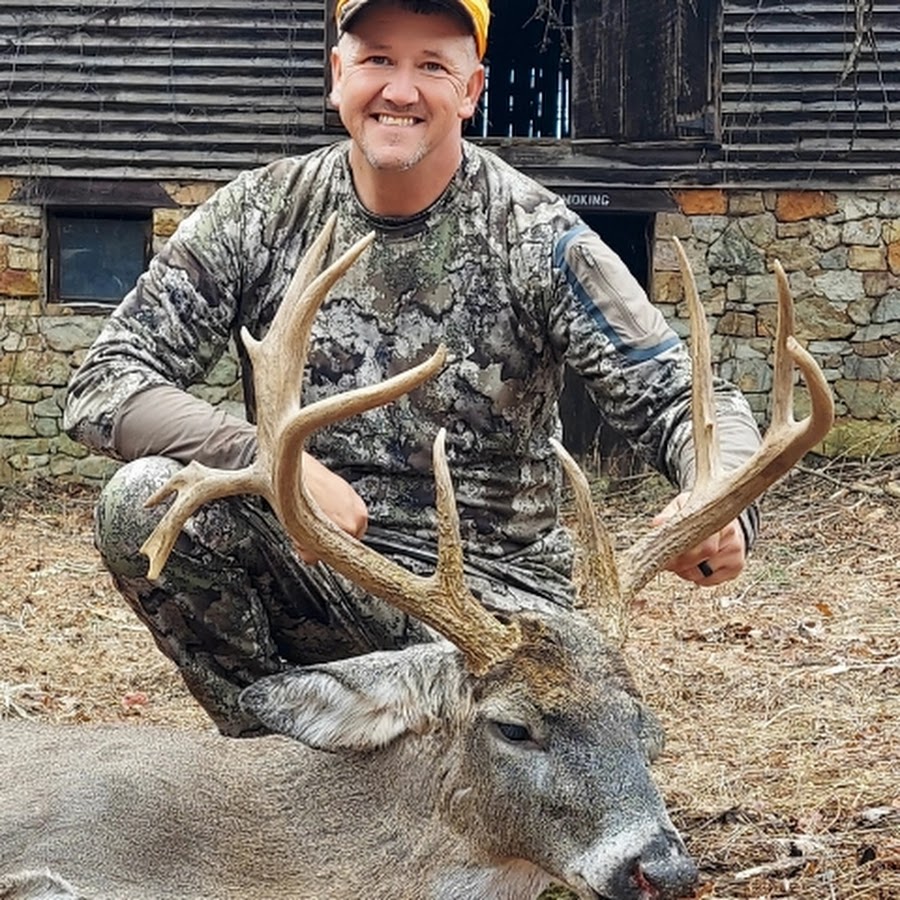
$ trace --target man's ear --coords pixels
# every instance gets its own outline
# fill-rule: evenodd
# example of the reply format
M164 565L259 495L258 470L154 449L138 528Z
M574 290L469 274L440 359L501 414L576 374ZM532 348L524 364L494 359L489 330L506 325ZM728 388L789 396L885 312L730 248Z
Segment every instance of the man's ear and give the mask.
M329 101L334 109L340 109L342 69L342 62L337 47L332 47L330 54L330 59L332 86L329 95Z
M468 79L465 96L462 98L458 113L459 117L464 120L472 118L476 112L478 103L484 87L485 79L484 65L479 65Z

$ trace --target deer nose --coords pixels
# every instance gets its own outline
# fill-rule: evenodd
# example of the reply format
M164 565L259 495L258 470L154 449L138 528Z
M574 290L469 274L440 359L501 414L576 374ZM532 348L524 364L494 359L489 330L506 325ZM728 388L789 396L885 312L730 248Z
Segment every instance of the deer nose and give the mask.
M640 856L634 861L631 873L631 881L637 888L637 900L677 900L693 894L698 882L698 871L696 865L688 854L679 836L671 832L660 832L643 850Z

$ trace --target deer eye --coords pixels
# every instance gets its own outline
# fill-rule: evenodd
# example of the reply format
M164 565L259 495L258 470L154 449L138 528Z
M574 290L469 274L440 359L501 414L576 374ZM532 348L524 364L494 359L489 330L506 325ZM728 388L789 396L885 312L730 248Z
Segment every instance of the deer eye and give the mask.
M518 743L533 742L532 735L527 727L521 724L505 722L494 722L496 728L504 738L511 743Z

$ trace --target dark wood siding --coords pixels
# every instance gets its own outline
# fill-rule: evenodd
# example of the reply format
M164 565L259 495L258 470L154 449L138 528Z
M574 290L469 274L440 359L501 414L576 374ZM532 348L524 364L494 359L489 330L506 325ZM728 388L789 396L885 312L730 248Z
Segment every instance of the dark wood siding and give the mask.
M545 182L575 190L597 186L652 186L771 183L796 185L897 184L900 107L900 2L896 0L562 0L563 15L555 44L539 50L540 65L521 67L546 22L531 15L539 0L496 0L488 57L495 56L487 114L472 131L512 163ZM330 142L339 135L324 126L326 4L321 0L63 0L4 1L0 6L0 79L0 173L35 177L155 179L229 178L242 169ZM567 67L572 50L572 139L553 140L557 127L565 135L565 112L549 109L548 100L567 100L568 81L556 96L552 63ZM540 87L540 107L504 102L501 84L521 84L523 73Z
M789 3L728 0L724 13L721 116L723 141L721 166L737 181L749 177L770 180L814 178L821 181L888 172L900 163L900 4L895 0L827 2L820 0L793 0Z
M900 182L900 2L896 0L684 0L573 0L575 13L573 81L573 141L561 148L516 142L494 146L508 160L546 181L595 181L621 186L754 185L896 188Z
M578 138L601 138L638 141L675 139L686 136L712 136L714 129L711 88L711 47L719 0L574 0L574 46L575 52L573 104L574 135Z
M213 178L333 139L322 134L323 97L324 17L322 0L171 0L167 2L31 0L28 4L6 0L0 7L0 34L4 45L0 66L4 95L0 105L0 170L8 174L176 177L203 174Z

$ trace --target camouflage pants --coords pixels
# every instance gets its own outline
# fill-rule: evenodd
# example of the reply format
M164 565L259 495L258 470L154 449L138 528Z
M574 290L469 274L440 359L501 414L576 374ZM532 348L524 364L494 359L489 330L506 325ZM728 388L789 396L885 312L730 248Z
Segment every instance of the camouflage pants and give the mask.
M124 465L105 486L96 508L95 537L97 547L121 594L150 631L159 649L177 665L187 686L224 735L247 736L262 733L258 722L239 708L240 691L261 677L295 666L347 657L379 649L393 649L437 637L425 625L364 592L323 564L304 565L265 501L245 496L217 500L200 509L186 524L159 579L151 582L146 578L147 560L138 550L164 512L165 504L147 510L145 500L181 466L163 457L149 457ZM568 580L555 569L506 559L467 571L470 586L493 608L510 610L571 603ZM365 542L413 570L425 574L434 570L436 549L424 541L371 528ZM554 553L566 566L567 541L561 540Z

